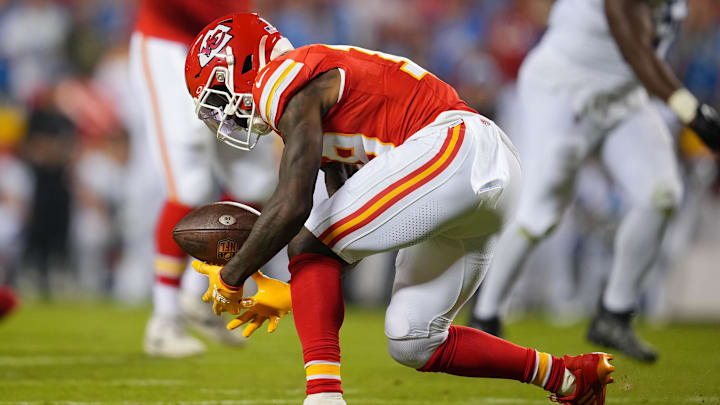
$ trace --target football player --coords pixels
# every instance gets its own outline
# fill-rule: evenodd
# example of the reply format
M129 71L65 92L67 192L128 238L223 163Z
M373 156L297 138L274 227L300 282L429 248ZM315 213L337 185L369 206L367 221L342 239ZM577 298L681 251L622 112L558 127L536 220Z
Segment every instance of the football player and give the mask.
M602 404L613 367L607 362L613 357L603 353L558 357L516 345L475 329L450 325L459 310L477 288L493 255L493 237L513 211L522 171L514 148L501 129L460 101L454 89L407 58L349 46L312 45L285 52L282 34L255 14L236 14L214 21L198 35L186 59L186 86L195 100L197 115L225 142L240 149L252 149L267 133L277 132L285 143L279 173L279 184L240 250L224 268L196 262L196 268L211 279L204 299L212 301L216 311L238 313L244 306L250 309L228 325L231 329L249 321L244 333L249 334L268 318L271 331L291 304L305 362L307 405L344 405L341 386L339 331L345 314L340 281L342 267L376 253L398 250L392 298L386 313L385 329L390 355L400 363L424 372L442 372L464 376L503 378L536 384L551 392L557 401L569 404ZM255 271L288 243L291 279L289 287L265 278ZM323 168L331 197L314 206L312 198L316 175ZM243 300L242 283L252 275L260 283L258 295ZM342 168L347 165L363 165L350 179Z
M527 170L517 216L501 236L492 268L475 307L472 325L495 334L500 332L499 309L533 248L554 229L570 201L578 169L590 155L596 154L623 189L632 205L620 224L615 240L615 256L608 282L587 335L591 342L617 350L637 360L651 362L657 359L656 351L637 338L630 323L641 291L642 281L656 256L670 215L682 197L682 186L670 132L650 101L650 95L664 100L673 112L712 149L717 151L720 146L720 123L715 109L698 101L681 83L662 59L688 9L685 0L558 0L552 9L548 30L540 43L529 55L521 68L518 87L522 106L522 126L528 148L524 158Z
M214 201L218 177L231 196L255 205L261 205L275 186L275 177L272 173L276 167L275 151L271 143L264 144L257 154L227 153L233 150L208 139L204 126L193 117L193 104L185 94L183 67L188 48L196 33L218 16L233 12L249 11L252 1L220 0L201 2L193 0L143 0L139 2L137 22L130 44L131 79L141 102L145 133L151 145L155 163L165 181L165 200L155 226L155 279L153 289L154 312L147 325L143 347L147 354L170 357L181 357L205 352L205 344L188 334L183 321L188 319L194 328L223 343L240 344L243 338L227 332L222 321L215 317L207 306L194 299L199 289L204 290L205 280L192 270L183 276L188 265L186 255L173 241L171 232L175 224L195 207Z

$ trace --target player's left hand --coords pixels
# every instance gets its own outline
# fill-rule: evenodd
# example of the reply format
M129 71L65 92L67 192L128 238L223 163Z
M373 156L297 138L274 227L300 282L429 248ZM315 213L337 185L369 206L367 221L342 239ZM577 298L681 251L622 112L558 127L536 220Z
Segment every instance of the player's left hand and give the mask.
M241 305L249 310L227 324L227 328L231 330L249 322L243 331L242 336L248 337L267 320L269 320L267 331L271 333L276 330L280 319L291 311L292 306L290 290L289 284L266 276L259 271L251 275L258 287L258 292L251 297L244 299Z
M243 305L243 288L232 287L224 283L219 275L223 266L212 265L195 259L192 263L193 268L200 273L209 276L209 286L202 298L205 302L212 303L212 307L215 314L219 315L223 312L228 312L235 315L239 314Z
M709 105L700 103L696 97L685 88L679 88L672 93L667 100L667 104L672 111L676 113L680 120L698 136L709 149L716 153L720 152L720 115L716 109Z
M709 148L716 153L720 152L720 116L714 108L706 104L701 104L698 108L695 117L688 125L698 136L705 144Z

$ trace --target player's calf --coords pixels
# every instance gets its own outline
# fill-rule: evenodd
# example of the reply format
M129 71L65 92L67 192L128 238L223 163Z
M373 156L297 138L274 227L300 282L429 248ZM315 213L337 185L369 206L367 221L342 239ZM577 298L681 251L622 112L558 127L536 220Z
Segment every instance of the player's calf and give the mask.
M199 340L188 334L181 313L179 297L181 278L187 264L187 256L172 238L172 229L185 215L192 211L192 207L173 201L166 201L161 211L155 231L156 254L155 265L155 280L153 288L153 299L154 309L153 314L146 327L144 342L144 349L146 353L154 356L173 357L181 357L199 354L205 351L205 345Z
M613 382L609 375L615 370L609 363L613 356L602 353L557 357L529 348L525 348L475 329L459 326L450 326L446 340L435 351L427 363L417 370L424 372L442 372L461 376L511 379L536 385L555 394L551 397L554 401L567 404L600 405L604 404L606 384Z
M342 393L341 385L339 331L344 318L344 302L340 280L342 263L329 257L313 253L305 253L294 256L290 261L289 268L291 275L290 285L292 298L292 306L297 333L303 349L306 379L306 391L309 400L311 395L323 393ZM308 402L308 404L334 404L338 402L324 401Z
M170 315L179 315L178 292L181 278L187 264L187 256L172 238L173 227L186 215L194 209L178 202L166 201L163 207L157 222L155 232L156 255L155 264L155 280L154 303L156 307L156 312L166 313Z

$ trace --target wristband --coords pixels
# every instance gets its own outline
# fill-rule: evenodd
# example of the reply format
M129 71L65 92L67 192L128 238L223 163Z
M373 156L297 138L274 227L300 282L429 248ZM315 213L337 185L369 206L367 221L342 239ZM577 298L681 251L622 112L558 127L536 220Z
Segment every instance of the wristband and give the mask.
M218 279L222 286L228 290L233 292L237 292L240 291L240 287L237 287L226 284L223 280L221 275L222 269L218 272Z
M697 109L699 105L699 102L696 97L685 88L679 88L668 98L667 103L671 110L676 113L683 123L687 124L693 121L697 114Z

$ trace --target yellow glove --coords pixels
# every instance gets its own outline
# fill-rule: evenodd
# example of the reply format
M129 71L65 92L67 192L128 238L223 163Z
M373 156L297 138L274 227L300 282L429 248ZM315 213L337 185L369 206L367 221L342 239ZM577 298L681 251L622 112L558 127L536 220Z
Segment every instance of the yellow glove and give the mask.
M213 303L213 310L216 315L220 315L223 312L228 312L232 314L239 314L242 308L251 304L248 302L243 303L243 287L238 288L226 285L220 278L220 272L223 267L209 264L195 259L192 263L193 268L200 273L209 276L209 288L202 297L203 301Z
M291 311L292 306L290 288L289 284L266 276L259 271L251 275L258 287L258 292L250 298L244 300L241 306L249 308L246 312L230 322L227 326L228 330L232 330L249 321L250 322L243 331L242 335L247 338L258 328L262 325L264 321L269 319L267 332L271 333L276 330L280 319Z

